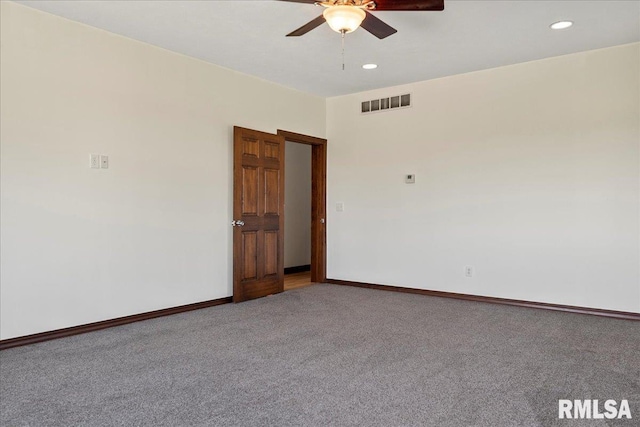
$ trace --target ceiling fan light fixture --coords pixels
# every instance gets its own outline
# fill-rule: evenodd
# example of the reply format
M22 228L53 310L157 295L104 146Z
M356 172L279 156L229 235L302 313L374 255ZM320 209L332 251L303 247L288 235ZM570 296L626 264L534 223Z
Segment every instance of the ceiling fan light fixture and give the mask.
M323 15L330 27L335 31L341 33L349 33L355 31L366 17L366 13L358 7L345 5L337 5L335 6L331 6L324 10Z
M368 64L364 64L362 67L363 69L368 70L376 69L378 67L377 64L369 63Z

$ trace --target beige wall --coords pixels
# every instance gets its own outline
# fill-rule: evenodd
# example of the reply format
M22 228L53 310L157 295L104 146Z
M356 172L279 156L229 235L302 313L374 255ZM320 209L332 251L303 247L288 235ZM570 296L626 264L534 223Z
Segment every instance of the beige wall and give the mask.
M640 312L640 162L639 158L640 130L640 44L636 43L353 95L327 99L328 175L328 277L332 278L490 296ZM412 92L413 107L401 110L360 115L360 101ZM416 184L404 184L403 174L416 173ZM462 270L468 265L475 268L474 277L466 278ZM344 212L336 212L335 203L344 202Z
M325 100L12 3L1 3L1 244L0 338L4 339L158 309L229 296L232 292L231 253L232 126L237 125L274 133L278 128L323 137L325 129ZM89 169L89 153L110 155L109 170Z

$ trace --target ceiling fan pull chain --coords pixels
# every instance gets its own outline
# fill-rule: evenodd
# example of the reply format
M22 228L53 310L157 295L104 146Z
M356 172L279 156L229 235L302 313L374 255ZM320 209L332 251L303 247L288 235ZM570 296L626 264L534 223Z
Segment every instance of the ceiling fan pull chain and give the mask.
M344 30L341 31L342 47L342 69L344 72L345 68L344 51L345 38L345 35L346 31Z

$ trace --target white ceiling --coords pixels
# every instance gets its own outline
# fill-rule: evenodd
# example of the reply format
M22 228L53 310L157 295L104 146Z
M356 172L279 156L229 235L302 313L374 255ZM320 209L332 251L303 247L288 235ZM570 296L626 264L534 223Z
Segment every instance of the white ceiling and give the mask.
M301 37L285 38L286 34L322 13L323 8L311 5L266 0L172 1L36 0L19 3L229 68L306 92L327 97L424 80L593 49L640 41L640 0L612 1L505 1L445 0L445 12L374 12L376 16L397 29L398 33L380 41L362 29L346 36L346 70L342 71L340 35L330 30L326 24ZM568 30L554 31L548 28L552 22L569 19L576 23ZM376 62L380 68L370 71L362 70L361 64Z

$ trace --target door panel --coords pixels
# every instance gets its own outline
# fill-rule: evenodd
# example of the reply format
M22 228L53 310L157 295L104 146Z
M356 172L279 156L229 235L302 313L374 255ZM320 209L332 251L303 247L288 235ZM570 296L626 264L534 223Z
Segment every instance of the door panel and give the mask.
M259 172L257 167L249 167L243 166L242 171L243 171L242 184L242 214L247 215L258 216L259 189Z
M266 142L265 145L265 158L278 160L279 158L279 154L280 148L279 144L275 144L270 142Z
M265 261L265 269L264 274L265 276L274 275L278 274L278 259L277 255L278 245L278 231L268 230L270 231L265 231L264 247Z
M233 301L239 302L283 291L284 267L284 241L283 237L284 227L284 137L242 128L234 127L234 222L234 286Z
M253 231L251 232L242 232L242 248L243 272L242 279L245 280L257 279L257 254L258 250L257 241L257 232Z
M264 169L265 195L265 215L279 215L280 197L281 193L280 184L280 171L273 169Z
M244 149L243 147L243 156L250 157L259 158L259 146L260 148L259 140L251 137L246 137L243 140Z

